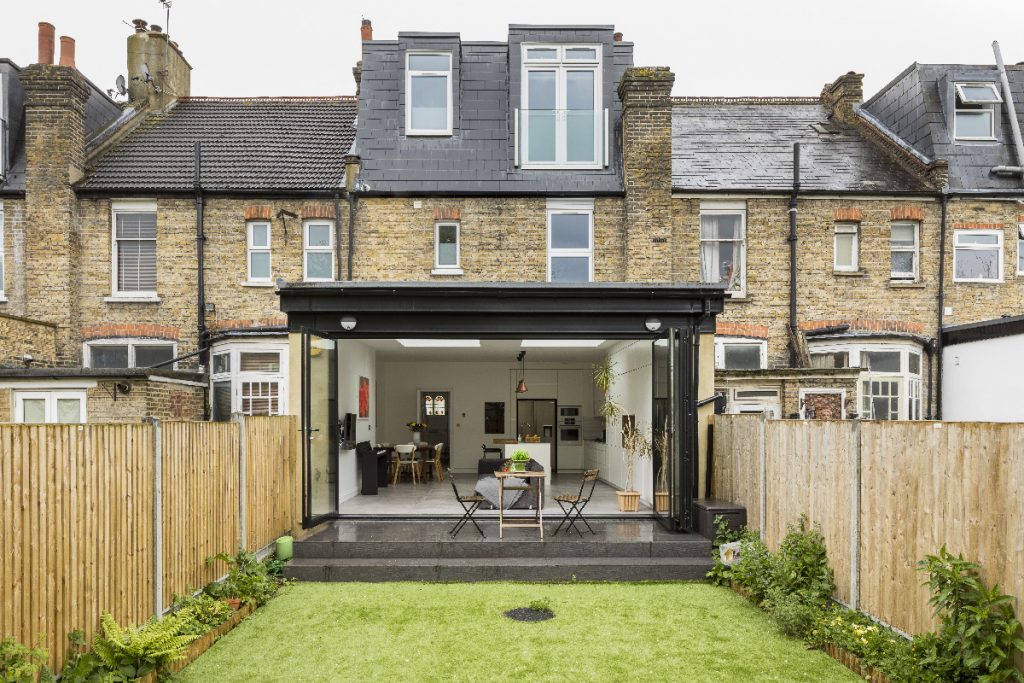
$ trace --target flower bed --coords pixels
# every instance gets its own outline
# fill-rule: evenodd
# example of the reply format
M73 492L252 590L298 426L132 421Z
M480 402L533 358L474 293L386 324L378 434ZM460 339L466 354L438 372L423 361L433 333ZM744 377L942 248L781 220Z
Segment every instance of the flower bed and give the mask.
M891 679L882 672L869 666L864 665L859 657L842 648L830 643L826 643L822 650L831 657L845 666L871 683L893 683Z

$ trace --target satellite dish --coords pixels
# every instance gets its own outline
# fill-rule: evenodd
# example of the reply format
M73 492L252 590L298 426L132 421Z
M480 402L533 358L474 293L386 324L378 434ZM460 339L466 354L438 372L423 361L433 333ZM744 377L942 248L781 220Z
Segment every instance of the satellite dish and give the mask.
M125 77L123 75L119 75L116 80L116 88L118 93L123 96L127 93Z
M147 82L153 81L149 71L147 64L143 63L141 66L141 71L144 81Z

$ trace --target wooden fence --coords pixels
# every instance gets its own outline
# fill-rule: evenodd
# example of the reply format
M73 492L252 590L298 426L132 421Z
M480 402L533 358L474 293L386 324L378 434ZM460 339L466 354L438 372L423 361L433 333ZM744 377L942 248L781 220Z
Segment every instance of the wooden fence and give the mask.
M837 585L836 597L906 632L919 633L934 627L922 572L916 571L916 562L944 545L981 565L982 578L1014 596L1019 617L1024 608L1024 425L991 423L767 421L758 416L719 416L715 417L713 496L746 505L750 527L759 529L770 548L777 548L789 524L802 513L822 527Z
M247 549L257 549L300 524L298 423L295 417L248 418L236 423L187 423L55 425L0 425L0 638L12 636L23 643L48 647L52 666L61 666L68 649L67 633L80 627L92 639L102 610L111 612L121 623L140 623L167 607L173 594L202 586L223 574L223 565L206 567L206 556L238 549L244 533ZM243 529L246 515L252 522Z

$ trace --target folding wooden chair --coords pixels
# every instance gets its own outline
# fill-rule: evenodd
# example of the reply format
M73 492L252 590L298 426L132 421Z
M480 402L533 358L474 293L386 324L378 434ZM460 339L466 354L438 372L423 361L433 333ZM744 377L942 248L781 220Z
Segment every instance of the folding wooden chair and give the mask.
M463 496L459 494L454 477L450 468L447 468L447 474L452 486L456 499L462 506L464 510L464 514L456 524L449 532L453 537L457 535L466 524L468 522L472 522L482 537L486 537L484 533L473 517L479 508L486 500L483 496L476 494L468 496Z
M582 520L592 534L596 534L583 515L583 511L593 495L599 473L598 469L585 470L578 494L561 494L554 497L555 501L560 505L565 515L553 534L556 535L568 521L567 532L574 528L582 536L580 530L575 521ZM584 489L589 481L591 490L584 497Z

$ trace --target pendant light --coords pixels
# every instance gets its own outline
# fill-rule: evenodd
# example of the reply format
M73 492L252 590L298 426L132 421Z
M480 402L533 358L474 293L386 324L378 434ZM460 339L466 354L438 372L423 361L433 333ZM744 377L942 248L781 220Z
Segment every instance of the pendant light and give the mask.
M526 351L520 351L518 355L517 360L521 362L521 375L514 393L525 393L528 391L525 377L525 360Z

